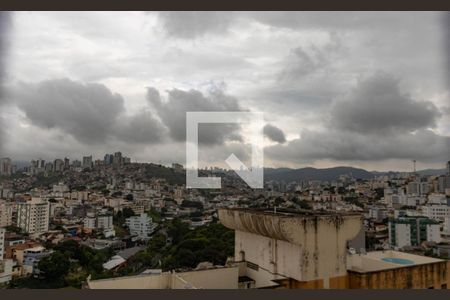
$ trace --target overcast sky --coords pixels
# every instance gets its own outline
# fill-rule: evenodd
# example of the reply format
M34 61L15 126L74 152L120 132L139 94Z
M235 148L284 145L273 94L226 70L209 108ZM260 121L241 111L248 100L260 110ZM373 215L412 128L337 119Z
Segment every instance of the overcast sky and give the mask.
M4 90L0 113L3 123L2 154L15 160L50 159L67 156L73 159L92 153L96 158L120 150L135 161L164 163L185 162L185 111L260 111L265 113L265 166L270 167L328 167L347 165L374 170L411 170L411 159L416 159L418 168L442 168L450 157L450 92L447 74L446 26L443 13L427 12L362 13L230 12L19 12L13 14L9 35L9 49L4 70ZM220 165L232 152L245 162L250 156L246 126L205 126L200 127L200 164Z

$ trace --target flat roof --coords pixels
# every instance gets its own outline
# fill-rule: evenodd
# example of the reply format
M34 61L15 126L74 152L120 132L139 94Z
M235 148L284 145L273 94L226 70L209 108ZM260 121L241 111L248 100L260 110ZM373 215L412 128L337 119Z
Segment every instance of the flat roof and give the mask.
M421 265L445 262L445 260L397 251L391 250L386 250L384 251L373 251L366 254L353 254L348 256L348 270L360 273L375 272L392 269L416 266Z

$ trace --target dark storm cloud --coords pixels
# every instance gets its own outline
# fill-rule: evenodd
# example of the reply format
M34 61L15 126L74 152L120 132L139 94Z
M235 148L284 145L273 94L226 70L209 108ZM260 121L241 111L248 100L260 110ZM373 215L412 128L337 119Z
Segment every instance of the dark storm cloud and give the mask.
M120 95L111 93L111 91L103 85L99 84L85 84L72 81L68 79L62 79L58 80L49 80L34 84L23 83L16 90L13 96L13 100L17 103L18 107L24 111L33 124L43 128L58 128L72 135L81 142L88 143L95 143L104 141L114 124L117 117L124 109L124 100Z
M375 132L384 133L387 131L412 131L422 128L433 127L440 114L435 105L429 101L415 101L408 95L400 91L398 80L387 74L379 73L368 79L361 81L346 100L337 102L332 109L331 118L331 126L341 129L364 133L369 132Z
M270 124L266 124L264 128L264 135L270 139L271 140L280 143L284 143L286 142L286 138L284 132L280 129L277 127Z
M233 19L233 12L215 12L211 11L207 12L186 11L182 12L172 11L159 12L159 18L162 23L165 32L170 36L189 39L204 35L208 33L221 33L225 32Z
M389 159L415 159L425 162L437 162L447 160L450 152L450 137L438 135L429 130L420 130L415 133L382 136L365 134L346 131L329 130L327 131L304 131L299 139L291 141L285 145L277 145L266 148L265 152L268 157L281 161L287 162L291 161L302 162L310 162L322 159L332 159L338 161L373 161Z
M163 140L166 132L166 128L159 122L149 110L144 110L134 115L128 116L120 116L115 124L114 129L114 134L119 140L131 143L150 144Z
M314 75L319 72L329 73L333 71L331 68L333 61L338 59L338 55L342 55L345 50L338 35L334 33L330 33L329 36L330 41L320 47L313 44L306 47L305 46L301 46L291 49L290 53L285 61L285 65L279 75L279 81L286 81L291 82L300 80L309 75ZM325 74L318 74L323 76Z
M286 162L310 162L323 159L330 159L338 161L373 161L391 159L415 159L425 162L437 162L448 159L450 151L450 137L436 134L428 128L433 127L440 114L437 109L430 101L416 101L400 91L399 82L387 74L378 73L368 79L360 82L347 98L336 103L333 107L331 113L331 120L323 130L303 130L300 138L291 141L284 145L277 145L266 148L267 156L273 159Z
M222 91L217 89L205 95L199 91L195 90L184 91L176 89L168 91L168 100L164 102L156 88L148 88L147 99L155 109L158 116L164 125L169 129L171 137L176 141L184 141L186 137L186 112L217 111L240 111L242 110L236 98L227 95ZM233 124L199 124L199 142L205 144L221 144L226 140L240 140L241 138L238 131L240 126Z
M144 111L138 114L130 116L125 115L124 101L121 95L113 93L102 84L90 83L86 84L65 79L49 80L34 84L28 83L22 83L10 94L13 101L26 115L33 125L46 129L59 129L66 133L71 135L79 141L86 144L96 144L101 143L112 137L125 141L146 143L158 141L161 137L162 127L151 113Z

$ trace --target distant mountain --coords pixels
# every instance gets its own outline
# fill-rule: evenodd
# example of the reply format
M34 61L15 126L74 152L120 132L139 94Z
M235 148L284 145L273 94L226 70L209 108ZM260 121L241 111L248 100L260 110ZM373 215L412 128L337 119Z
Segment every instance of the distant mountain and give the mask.
M424 176L441 175L445 175L447 171L445 168L443 169L429 169L421 170L416 173L420 173L419 174Z
M417 171L418 174L422 176L430 176L437 175L435 176L445 175L447 171L445 170L447 169L423 169L425 170L421 170ZM390 175L394 175L402 173L411 173L413 172L409 172L389 171L383 172L377 171L370 172L376 176Z
M293 181L312 180L330 181L339 179L340 175L350 175L357 179L370 179L374 177L372 173L362 169L350 167L339 167L320 169L308 167L308 168L293 169L285 168L265 168L264 173L265 180L272 180L289 182Z

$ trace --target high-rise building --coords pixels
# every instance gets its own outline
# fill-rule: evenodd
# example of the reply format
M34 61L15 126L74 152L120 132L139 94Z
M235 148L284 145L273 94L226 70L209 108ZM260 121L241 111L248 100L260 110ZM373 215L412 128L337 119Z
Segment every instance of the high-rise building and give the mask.
M54 162L53 166L53 170L56 172L62 172L64 170L65 164L63 160L61 159L55 159Z
M121 165L123 161L122 160L122 153L120 152L115 152L114 155L113 160L113 164L116 165Z
M75 168L81 168L82 166L82 162L78 160L74 160L72 163L72 166Z
M12 167L12 162L10 158L1 158L0 161L0 175L6 176L10 176L12 173L13 168Z
M49 205L48 201L40 198L33 198L29 201L17 203L17 227L21 228L26 232L32 234L39 234L44 233L48 231L49 225Z
M93 164L92 156L86 156L84 157L83 158L82 166L85 170L86 168L90 168L94 165Z
M70 169L70 162L69 158L65 157L64 160L64 170L66 170Z
M5 201L4 200L0 200L0 227L5 227L11 225L12 225L12 220L13 204Z
M449 188L450 188L450 175L443 175L438 178L438 192L441 193L445 193L445 190Z
M107 165L111 165L113 163L114 155L112 154L105 154L104 159L104 164Z
M52 172L54 169L53 170L54 164L50 162L49 162L45 164L45 171L48 172Z

